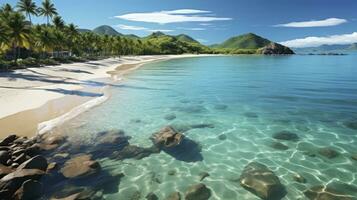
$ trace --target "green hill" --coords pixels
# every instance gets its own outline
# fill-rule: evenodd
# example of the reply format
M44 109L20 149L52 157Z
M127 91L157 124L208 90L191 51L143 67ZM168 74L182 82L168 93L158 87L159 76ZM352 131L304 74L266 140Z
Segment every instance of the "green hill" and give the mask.
M189 36L184 34L179 34L181 35L177 35L176 38L180 41L192 43L200 43L194 39L193 38Z
M104 35L119 36L117 35L122 36L122 34L118 32L110 26L106 25L101 25L103 26L100 26L94 29L93 32L97 34Z
M248 33L248 34L241 35L239 36L233 37L227 40L221 44L215 45L212 47L218 48L237 49L256 49L261 48L265 46L270 44L271 42L270 40L263 38L257 35L252 33Z

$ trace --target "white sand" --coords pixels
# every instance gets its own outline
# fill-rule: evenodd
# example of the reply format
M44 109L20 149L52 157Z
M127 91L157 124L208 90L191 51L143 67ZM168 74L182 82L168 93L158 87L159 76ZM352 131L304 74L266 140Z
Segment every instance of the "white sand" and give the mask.
M85 63L64 64L57 66L48 66L40 68L32 68L19 70L9 73L0 73L0 119L24 111L40 107L49 101L63 97L77 91L88 85L88 81L101 78L107 78L111 76L107 71L113 71L118 67L125 64L137 64L137 65L158 60L185 57L192 57L197 55L163 55L159 56L127 56L119 58L112 58L104 60ZM131 68L124 71L129 71L134 68Z

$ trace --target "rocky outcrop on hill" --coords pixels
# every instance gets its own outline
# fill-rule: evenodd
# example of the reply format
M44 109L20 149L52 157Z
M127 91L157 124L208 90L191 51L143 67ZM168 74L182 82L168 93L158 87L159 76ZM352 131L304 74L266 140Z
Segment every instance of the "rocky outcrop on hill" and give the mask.
M264 47L257 50L259 51L256 51L260 54L267 55L285 55L294 54L294 53L290 48L277 43L271 42L273 43L271 43Z

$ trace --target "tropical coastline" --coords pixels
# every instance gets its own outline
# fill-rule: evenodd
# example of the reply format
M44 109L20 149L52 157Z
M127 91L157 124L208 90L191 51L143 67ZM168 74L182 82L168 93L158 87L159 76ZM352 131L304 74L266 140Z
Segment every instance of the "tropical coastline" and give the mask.
M110 85L112 83L117 83L123 78L122 76L129 73L134 70L147 63L171 59L179 58L203 56L210 56L208 55L186 55L169 55L147 56L126 56L119 58L113 58L86 63L64 64L57 66L50 66L39 68L30 68L7 73L0 73L0 92L1 96L0 101L0 124L5 135L0 135L0 139L11 133L16 133L21 136L34 136L37 132L36 128L38 123L50 120L61 116L75 108L95 98L101 98L104 94L103 87ZM34 120L22 127L14 126L16 121L23 121L28 122L29 119ZM26 100L31 98L31 101Z

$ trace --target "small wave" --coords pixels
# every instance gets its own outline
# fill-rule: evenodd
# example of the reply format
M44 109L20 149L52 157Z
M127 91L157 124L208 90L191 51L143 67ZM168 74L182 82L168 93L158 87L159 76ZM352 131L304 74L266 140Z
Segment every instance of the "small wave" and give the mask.
M74 108L70 111L56 118L43 122L38 124L37 132L40 136L41 135L64 123L65 122L76 117L86 111L105 102L105 101L109 99L109 95L103 94L102 96L95 98L84 103ZM104 90L108 87L107 86L103 88Z

